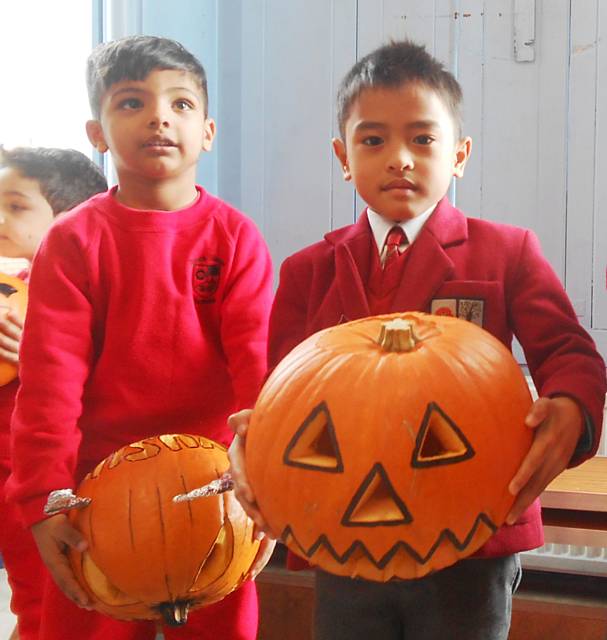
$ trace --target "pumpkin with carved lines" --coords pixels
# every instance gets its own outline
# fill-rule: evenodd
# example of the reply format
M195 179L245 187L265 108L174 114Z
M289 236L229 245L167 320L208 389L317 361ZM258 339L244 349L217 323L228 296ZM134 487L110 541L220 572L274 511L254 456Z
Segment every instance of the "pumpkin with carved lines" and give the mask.
M69 511L70 522L83 534L89 546L85 552L70 551L70 562L77 579L90 597L96 610L119 619L157 619L174 626L185 623L189 610L220 600L240 585L247 577L259 545L253 538L253 524L230 491L189 501L176 502L172 498L216 481L229 467L226 448L199 435L169 434L148 438L122 448L104 460L84 478L77 491L78 499L90 499L90 505Z
M278 364L264 386L252 414L246 442L246 470L260 509L273 531L298 555L334 574L383 581L393 578L415 578L448 566L478 550L504 521L514 501L507 488L529 449L533 435L523 422L532 402L526 381L509 350L493 336L469 321L413 312L361 319L320 331L300 344Z
M13 310L23 323L25 316L28 297L28 288L26 283L19 278L2 273L0 273L0 311L3 317L9 311ZM18 371L17 366L8 362L0 361L0 386L4 386L12 381L17 377Z

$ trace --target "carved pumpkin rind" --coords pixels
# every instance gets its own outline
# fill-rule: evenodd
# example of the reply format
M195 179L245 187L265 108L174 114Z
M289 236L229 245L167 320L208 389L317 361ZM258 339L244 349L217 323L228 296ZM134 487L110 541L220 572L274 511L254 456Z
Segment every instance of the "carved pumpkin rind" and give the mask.
M454 563L478 550L503 522L514 500L506 489L530 446L532 433L523 423L532 401L525 379L508 349L487 332L463 320L416 313L405 313L359 320L321 331L300 344L280 363L266 382L251 417L246 450L247 473L262 512L273 530L282 533L284 541L295 552L331 573L377 580L419 577ZM411 325L413 338L403 352L387 352L377 347L383 325L398 318ZM292 465L294 444L311 423L315 434L303 436L304 445L296 452L306 464ZM410 342L389 337L395 351ZM340 471L331 461L332 450L339 452ZM327 422L327 433L323 435L319 415Z
M0 272L0 312L3 316L6 311L11 310L15 312L22 322L25 318L28 296L28 291L27 284L19 278L5 274ZM12 382L17 377L18 369L16 365L2 361L0 364L0 387Z
M89 549L82 554L72 550L70 561L77 579L89 595L98 611L119 619L166 619L171 611L176 616L175 625L184 622L188 610L220 600L244 582L260 544L253 540L253 525L231 492L187 502L175 503L172 497L196 488L220 477L229 467L225 448L201 436L170 434L146 439L123 448L107 458L85 477L78 489L78 496L91 498L91 504L84 509L71 511L68 517L89 543Z

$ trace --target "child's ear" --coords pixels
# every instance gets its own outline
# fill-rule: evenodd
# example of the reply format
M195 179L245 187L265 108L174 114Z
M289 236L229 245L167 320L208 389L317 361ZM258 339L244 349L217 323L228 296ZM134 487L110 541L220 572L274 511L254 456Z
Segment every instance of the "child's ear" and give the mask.
M453 172L453 176L459 178L463 177L466 164L470 156L472 141L470 137L466 137L458 142L456 146L454 167Z
M209 152L212 148L212 143L216 133L216 125L213 119L207 118L204 124L204 134L202 146L202 151Z
M105 140L102 128L100 122L97 120L90 120L86 122L86 130L88 138L91 143L96 150L101 153L105 153L108 149L108 146Z
M348 163L347 157L347 153L346 148L344 143L341 139L337 138L332 138L332 144L334 152L342 168L344 180L348 181L351 180L351 175Z

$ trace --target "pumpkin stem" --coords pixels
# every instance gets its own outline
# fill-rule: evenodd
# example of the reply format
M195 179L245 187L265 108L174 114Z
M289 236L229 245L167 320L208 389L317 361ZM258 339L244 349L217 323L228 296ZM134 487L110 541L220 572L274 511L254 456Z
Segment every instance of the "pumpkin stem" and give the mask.
M184 625L187 621L190 605L190 601L183 600L179 600L174 602L167 602L160 604L157 608L161 614L165 623L169 626L174 627Z
M43 510L45 515L54 515L75 508L81 509L91 503L91 498L85 498L75 495L71 489L62 489L60 490L55 490L50 492Z
M234 485L230 472L226 472L219 478L210 482L203 486L184 494L179 494L173 497L173 502L177 503L185 501L191 501L203 497L215 496L233 489Z
M414 349L416 345L419 341L415 334L411 323L401 318L397 318L387 322L382 323L380 335L377 341L380 346L386 351L391 352L408 352Z

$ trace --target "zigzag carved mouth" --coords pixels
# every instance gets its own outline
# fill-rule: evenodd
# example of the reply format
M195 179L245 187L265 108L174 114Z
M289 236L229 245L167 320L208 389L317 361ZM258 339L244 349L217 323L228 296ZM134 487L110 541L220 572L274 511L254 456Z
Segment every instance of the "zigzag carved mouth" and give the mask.
M338 564L346 564L354 554L362 554L378 569L384 569L396 554L400 551L404 551L414 559L418 564L423 565L429 561L443 542L449 542L459 551L466 549L479 528L483 525L489 528L493 534L498 528L485 513L481 512L474 522L468 534L461 540L449 529L443 529L425 556L421 554L407 543L401 540L395 543L381 558L377 559L371 554L364 543L360 540L355 540L343 554L339 554L332 545L325 534L321 534L309 548L305 549L297 539L290 526L285 527L280 538L290 547L296 546L300 551L300 555L310 559L321 549L327 551Z

